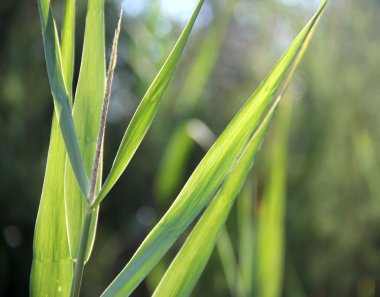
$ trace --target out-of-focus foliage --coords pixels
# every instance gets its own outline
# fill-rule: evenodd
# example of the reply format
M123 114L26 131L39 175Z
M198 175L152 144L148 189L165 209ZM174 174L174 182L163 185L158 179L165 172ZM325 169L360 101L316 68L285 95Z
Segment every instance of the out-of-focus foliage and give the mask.
M380 283L380 202L379 194L380 118L379 85L380 69L380 17L380 2L373 0L336 0L331 2L293 84L299 99L294 102L288 157L284 296L376 296ZM53 107L46 75L36 1L2 0L0 4L0 117L0 183L1 189L0 296L26 296L28 291L33 231L43 176ZM83 296L97 296L122 268L154 222L166 209L160 208L153 191L153 180L165 147L175 126L176 112L173 103L180 100L179 95L202 39L218 12L218 1L207 1L170 90L166 95L168 104L163 106L130 166L112 191L113 197L103 204L93 255L86 269ZM217 63L201 99L191 115L199 118L218 134L261 80L314 10L318 1L274 0L262 1L237 0L233 8L233 15ZM189 13L184 5L177 11L169 10L167 5L177 1L148 0L144 1L127 1L125 5L126 23L122 31L109 118L105 155L105 173L109 169L122 135L141 97L168 53ZM219 258L214 254L192 296L230 296ZM120 2L108 1L106 11L107 45L109 50ZM78 7L78 17L76 57L80 58L84 24L84 7ZM267 156L261 156L259 161L258 194L265 188L265 175L260 175L268 165ZM184 175L188 176L202 156L203 150L195 146ZM148 296L144 283L136 292L136 296ZM63 2L56 0L53 5L56 11L62 12ZM233 216L228 222L232 227L237 222ZM74 81L75 86L79 68L75 70Z

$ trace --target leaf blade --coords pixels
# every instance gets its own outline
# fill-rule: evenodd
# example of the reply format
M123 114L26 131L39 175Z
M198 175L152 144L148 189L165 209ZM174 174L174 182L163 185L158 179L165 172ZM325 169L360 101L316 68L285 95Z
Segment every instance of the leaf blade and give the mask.
M94 163L98 132L100 121L103 101L105 90L105 60L104 19L104 0L89 0L88 2L83 50L81 66L73 109L73 118L75 129L77 136L79 149L82 155L87 177L91 175ZM68 158L66 162L65 187L65 197L66 219L71 257L75 260L77 256L86 207L88 202L84 199L82 191L76 182L75 173ZM97 207L92 215L91 228L86 255L86 262L90 255L95 238L96 227L99 209ZM99 173L97 181L97 192L100 188L102 172L102 164L99 164Z
M55 113L53 117L51 134L43 187L35 228L33 246L33 257L30 282L30 296L35 297L43 296L62 297L70 295L71 282L73 275L73 263L70 257L66 232L64 205L63 197L64 191L64 178L63 174L64 170L66 154L63 141Z
M66 0L65 4L63 24L62 26L61 39L62 40L61 45L62 60L64 79L67 89L69 97L72 97L72 93L73 75L74 67L75 45L75 0Z
M66 148L69 157L75 173L77 181L81 189L82 193L86 196L88 191L89 180L85 170L82 157L80 152L72 118L70 104L70 100L65 83L62 68L61 53L57 31L49 0L39 0L38 3L42 30L44 49L48 75L53 97L55 111Z
M33 246L33 257L30 282L30 294L32 297L37 296L68 296L70 293L71 282L73 275L73 263L70 257L66 232L63 195L64 191L64 178L63 174L65 165L66 152L55 112L53 116L45 174L42 193L35 228ZM73 56L74 48L75 16L75 5L73 0L67 0L65 9L64 22L62 33L62 48L64 65L70 65L71 69L74 62ZM72 86L72 72L69 67L65 69L65 77L66 85Z
M221 188L198 222L168 269L152 297L163 297L178 296L183 297L188 296L199 278L212 252L221 229L225 223L232 207L236 197L240 191L251 168L256 154L263 140L266 131L272 117L277 104L275 104L263 121L256 132L252 137L244 151L239 158L231 172L227 177Z
M141 142L152 122L164 92L166 89L173 75L183 51L184 48L198 14L205 0L200 0L191 17L168 58L146 93L135 113L125 133L109 174L94 204L97 205L102 201L121 175L127 166Z
M286 100L280 108L278 117L274 127L275 129L274 141L272 148L269 177L268 184L265 190L264 196L257 220L257 239L255 247L256 258L256 279L257 283L255 287L258 291L259 296L268 297L276 297L281 296L283 278L285 229L286 180L287 150L291 116L291 100Z
M178 237L194 219L204 207L221 184L248 142L251 135L257 127L261 117L267 109L275 92L276 92L289 69L292 73L291 67L294 61L298 61L297 57L315 27L327 1L325 0L317 12L296 38L268 76L231 122L200 163L189 179L171 207L149 234L129 262L101 296L105 297L129 295L138 284L156 264L172 245Z

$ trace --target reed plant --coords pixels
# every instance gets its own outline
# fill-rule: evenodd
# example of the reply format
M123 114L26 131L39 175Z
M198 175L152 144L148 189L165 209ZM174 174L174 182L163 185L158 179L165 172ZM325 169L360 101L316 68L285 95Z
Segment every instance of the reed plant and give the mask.
M105 45L104 0L88 0L83 50L78 81L75 93L72 92L73 80L75 37L75 0L66 0L62 28L59 36L49 0L38 0L47 70L54 104L54 112L44 182L35 230L30 292L31 296L79 296L84 268L91 254L95 237L99 208L128 165L150 127L178 64L187 41L204 1L200 0L173 49L143 97L126 130L110 171L103 183L103 145L114 70L117 59L117 44L122 21L121 13L115 33L109 64L106 72ZM277 107L307 47L327 2L323 0L316 13L301 31L258 88L247 101L206 153L170 207L144 240L121 272L104 291L102 296L129 296L144 279L192 222L204 211L179 252L168 268L155 290L152 296L188 296L199 278L208 260L237 195L242 187Z

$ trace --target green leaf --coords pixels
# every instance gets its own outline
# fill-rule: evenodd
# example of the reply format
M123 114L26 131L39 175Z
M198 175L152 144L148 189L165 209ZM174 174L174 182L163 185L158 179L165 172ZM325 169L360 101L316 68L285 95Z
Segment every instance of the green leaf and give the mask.
M66 87L63 74L61 56L61 52L55 22L52 13L49 0L38 0L43 37L43 40L47 70L53 97L55 111L66 148L68 156L73 167L77 181L84 196L86 196L88 191L89 181L88 177L86 173L83 161L76 136L71 112L69 96Z
M102 201L118 179L129 163L141 142L152 122L161 101L163 94L167 87L173 75L183 51L184 48L197 16L203 4L204 0L200 0L194 12L168 58L146 93L135 113L125 133L109 174L103 186L99 195L95 201L95 205L97 205Z
M275 131L272 146L269 179L258 214L257 230L257 237L255 250L256 282L256 287L259 296L266 297L278 297L282 295L282 289L284 261L285 212L286 184L287 151L291 112L291 100L286 100L280 109L278 118L275 124Z
M105 90L105 79L106 75L105 64L104 0L88 0L86 23L84 42L81 66L73 109L73 117L75 128L77 135L79 148L83 157L84 164L87 176L91 176L94 163L96 147ZM67 221L70 253L72 258L76 259L78 251L87 200L82 198L82 192L76 181L75 175L68 159L66 160L65 193L66 221ZM86 262L91 252L95 237L95 233L99 209L97 207L93 214L86 256ZM97 192L99 191L101 183L102 169L102 164L99 164L99 173L97 181Z
M263 140L266 131L272 117L277 104L275 104L260 125L258 129L249 142L246 148L227 177L221 188L198 222L168 269L152 297L159 297L163 296L168 297L173 296L184 297L189 295L199 278L214 248L218 236L227 219L236 197L240 191L253 164L254 158Z
M168 199L175 191L180 184L184 179L184 169L188 159L188 157L193 147L194 142L187 132L187 122L177 127L172 136L165 150L165 153L160 164L160 168L155 181L156 194L158 198L158 202L162 205L165 205Z
M253 295L253 288L252 284L253 276L253 260L255 236L253 212L254 207L253 205L254 197L253 190L254 186L254 182L248 182L242 191L237 200L237 205L238 241L238 246L239 264L245 291L248 297Z
M231 239L226 228L224 226L221 230L216 243L216 247L218 252L226 279L226 282L231 296L238 297L243 297L247 296L244 291L242 275L236 259Z
M222 45L233 11L232 6L236 0L228 0L221 10L214 18L213 24L203 39L199 52L188 72L186 76L185 82L178 96L171 97L182 99L175 102L169 102L171 106L175 103L176 111L176 117L184 121L193 111L198 104L206 87L220 53L220 49ZM161 204L169 198L171 198L177 188L183 180L184 167L192 150L193 144L187 132L187 125L182 122L174 132L164 152L155 181L155 191Z
M34 297L45 296L68 296L70 292L71 282L73 275L73 263L70 257L67 237L67 233L65 221L65 213L63 197L64 193L64 174L66 153L58 122L54 113L52 124L50 141L45 174L43 189L36 223L33 250L33 258L30 283L30 296ZM73 65L75 21L75 6L73 0L67 0L65 9L64 22L62 33L62 43L63 61L64 65ZM72 85L72 70L65 68L66 74L65 78L67 87Z
M227 3L219 2L219 6L223 6L213 19L213 23L203 40L200 50L191 67L185 81L183 88L178 96L181 100L175 102L177 110L181 113L182 116L189 116L197 106L200 100L215 66L220 53L220 49L224 40L230 20L233 14L233 4L235 4L236 0L228 0Z
M47 162L42 194L34 233L33 258L30 283L30 297L50 296L54 297L58 296L65 297L69 296L73 272L73 263L70 257L66 231L64 202L63 198L64 192L64 173L66 153L62 137L59 129L59 125L54 114L53 119Z
M189 159L194 144L197 144L206 151L210 148L216 138L215 136L205 123L198 119L191 119L179 124L179 125L175 130L165 150L155 182L156 194L161 205L166 206L173 194L178 190L180 185L184 182L184 177L185 167Z
M72 97L72 86L74 66L75 46L75 0L65 0L65 6L63 23L61 35L61 46L62 60L64 79L67 89L69 97Z
M289 69L301 50L304 43L313 31L326 3L325 0L322 6L293 42L283 56L275 66L270 74L251 97L225 130L199 164L170 208L146 238L129 262L102 295L106 297L115 296L128 296L133 290L146 276L183 232L210 200L231 169L248 142L253 132L257 127L262 116L268 108L275 94Z

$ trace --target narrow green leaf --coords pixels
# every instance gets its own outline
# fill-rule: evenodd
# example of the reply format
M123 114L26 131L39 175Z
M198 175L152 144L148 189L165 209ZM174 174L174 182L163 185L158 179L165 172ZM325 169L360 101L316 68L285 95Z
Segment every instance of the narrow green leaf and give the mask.
M33 258L30 283L30 297L37 297L43 296L56 297L67 297L70 293L71 282L73 275L73 263L70 257L66 231L64 202L63 198L64 192L64 172L66 153L63 140L59 129L59 125L54 114L44 181L40 204L37 217L34 235L33 252Z
M97 139L100 122L103 100L105 92L105 55L104 10L104 0L88 0L86 23L84 42L81 66L73 109L73 117L75 128L77 135L79 148L82 155L87 176L91 176L94 163ZM80 240L87 202L88 197L84 197L80 188L76 182L76 177L68 158L66 161L65 192L66 222L67 221L70 252L72 258L76 259ZM98 207L94 212L92 220L86 257L86 262L90 254L94 242L98 211ZM102 164L99 164L99 173L97 185L97 192L100 189L102 172Z
M256 265L256 287L259 296L266 297L278 297L282 295L282 290L284 259L285 216L286 178L287 150L290 122L291 100L286 100L280 109L279 116L275 124L275 133L272 146L269 179L260 210L258 214L258 227L255 251L256 255L255 259Z
M237 200L237 208L238 238L238 246L239 264L240 268L245 291L248 297L253 295L252 281L253 279L253 256L254 252L253 250L255 238L254 235L253 200L253 192L252 188L254 183L248 181L242 191Z
M199 164L170 208L146 238L127 265L101 296L128 296L133 290L145 277L172 245L178 237L202 210L219 187L231 169L248 142L253 132L257 127L262 116L268 108L283 79L300 51L306 39L311 35L327 1L324 1L317 13L296 38L268 76L232 121Z
M239 267L237 262L232 242L227 230L225 227L222 227L220 233L216 242L216 246L220 259L226 279L226 282L230 292L230 296L239 297L243 297L247 296L244 290L242 275Z
M190 33L200 10L203 4L204 0L200 0L194 12L177 42L174 48L166 61L146 93L135 113L125 133L109 174L102 188L100 193L95 202L96 206L102 201L118 179L127 166L141 142L152 122L162 98L163 94L167 87L176 68Z
M33 258L31 274L30 292L30 296L34 297L45 296L68 296L70 292L71 281L73 276L73 264L70 258L65 220L65 213L63 197L64 193L64 173L66 153L58 122L54 113L52 124L50 141L45 174L43 189L36 223L33 250ZM74 43L75 21L75 4L73 0L67 0L65 9L64 22L62 32L62 42L63 62L67 67L65 70L65 79L67 87L72 85L72 66L74 62Z
M198 104L209 80L220 53L220 49L224 40L230 20L233 14L233 5L237 0L229 0L223 5L221 0L220 2L221 10L214 18L213 24L204 38L198 54L186 78L185 83L178 97L178 98L182 99L175 102L178 112L182 113L181 116L186 116L190 114Z
M62 60L64 79L67 89L69 97L72 97L73 72L74 70L75 44L75 0L66 0L65 5L63 22L61 36L61 46Z
M69 96L66 87L63 74L61 58L61 51L59 45L58 35L49 0L39 0L38 3L43 36L43 40L45 53L45 57L50 84L53 96L54 106L57 117L66 148L68 156L73 167L77 181L84 196L86 196L88 191L89 181L88 177L86 173L83 161L76 136L71 112Z
M278 100L268 113L250 140L242 154L237 161L231 172L227 177L221 188L198 222L168 269L152 297L185 297L189 295L199 278L214 248L218 236L226 221L236 197L240 191L253 164L254 158L264 138L265 133L278 103Z
M185 123L177 127L172 136L165 150L165 153L160 164L160 168L155 181L156 194L161 205L165 205L169 197L174 194L175 190L179 187L180 183L184 181L184 169L193 146L194 142L187 132L187 124Z
M199 102L208 82L220 53L220 49L227 31L228 25L233 12L232 6L235 0L228 0L228 3L224 5L220 12L215 16L212 26L204 37L198 54L191 66L186 77L185 82L178 96L171 96L181 99L170 104L175 104L176 110L176 117L185 120L193 111ZM182 123L174 132L164 152L155 181L155 190L160 203L169 199L183 180L184 165L185 166L192 148L193 144L187 132L186 124Z
M179 124L172 135L163 155L155 182L156 194L162 206L166 206L169 201L169 198L173 198L173 194L178 190L180 185L185 181L184 178L185 167L189 160L190 154L195 143L205 151L206 151L211 147L216 138L216 137L205 123L198 119L190 119Z

